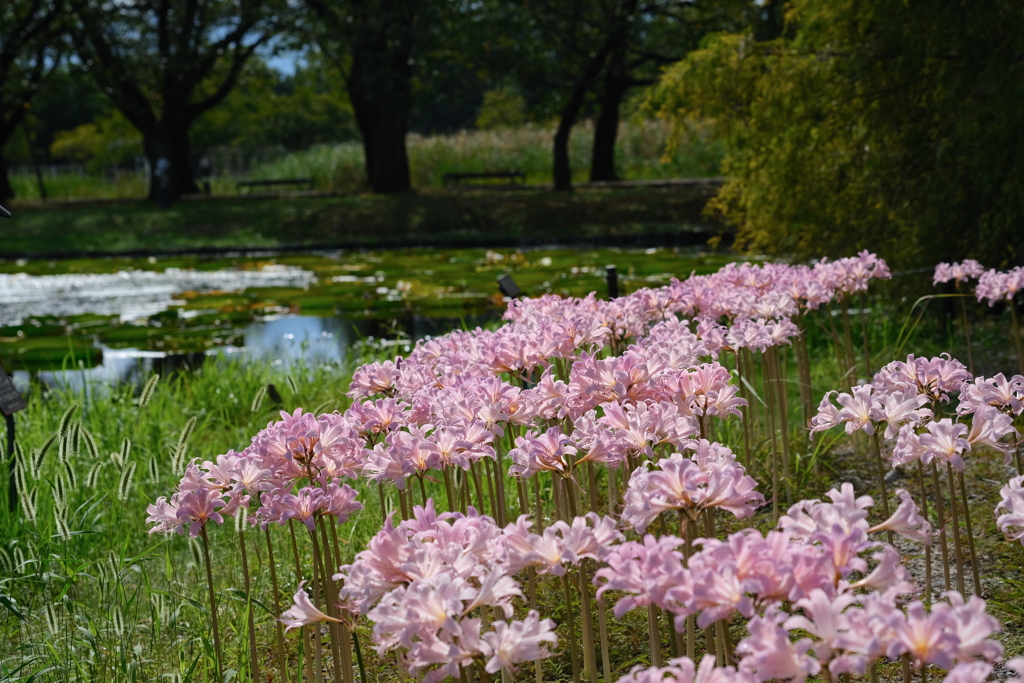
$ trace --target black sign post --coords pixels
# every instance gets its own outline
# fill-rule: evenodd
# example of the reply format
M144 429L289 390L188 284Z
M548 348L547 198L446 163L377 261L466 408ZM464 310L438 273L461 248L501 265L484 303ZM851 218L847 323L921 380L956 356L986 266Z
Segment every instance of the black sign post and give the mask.
M6 372L0 369L0 411L5 417L7 433L7 447L9 483L8 498L8 507L10 512L14 512L17 507L19 493L17 487L16 471L17 463L15 451L15 422L14 413L26 409L27 405Z
M497 279L498 286L503 295L512 298L516 298L521 294L521 290L510 274L505 274Z
M0 217L9 218L11 218L11 214L7 209L2 206L0 206Z
M619 296L618 287L618 278L616 265L610 264L605 267L608 295L608 299L614 299Z

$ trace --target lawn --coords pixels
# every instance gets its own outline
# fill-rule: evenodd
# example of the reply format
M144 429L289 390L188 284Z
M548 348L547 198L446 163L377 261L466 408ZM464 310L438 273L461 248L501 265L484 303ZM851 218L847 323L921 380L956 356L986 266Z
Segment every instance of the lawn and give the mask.
M171 210L161 211L141 200L90 204L11 205L15 217L0 226L5 230L0 257L54 257L91 254L158 254L170 252L303 248L392 248L414 246L528 246L549 244L662 245L703 243L719 229L701 217L702 208L717 187L713 184L687 187L586 190L563 194L541 191L427 192L396 196L353 195L280 198L213 198L178 202Z

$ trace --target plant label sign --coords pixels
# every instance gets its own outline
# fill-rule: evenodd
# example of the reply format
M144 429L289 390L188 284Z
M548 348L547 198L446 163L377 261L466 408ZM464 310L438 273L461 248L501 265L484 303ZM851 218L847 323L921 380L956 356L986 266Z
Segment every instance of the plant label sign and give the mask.
M9 416L28 407L22 396L17 390L9 376L4 372L0 370L0 410L5 416Z

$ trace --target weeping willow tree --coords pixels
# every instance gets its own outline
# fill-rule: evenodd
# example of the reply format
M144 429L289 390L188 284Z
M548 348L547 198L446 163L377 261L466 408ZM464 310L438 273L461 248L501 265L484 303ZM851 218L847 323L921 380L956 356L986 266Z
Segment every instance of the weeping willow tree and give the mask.
M709 123L728 148L722 171L730 179L709 208L737 230L739 246L752 251L808 257L847 254L862 248L874 249L902 267L932 264L939 260L974 256L990 267L1024 262L1024 6L1016 0L792 0L787 9L784 37L764 42L739 33L718 35L666 71L653 91L651 105L671 122L678 141L696 119Z

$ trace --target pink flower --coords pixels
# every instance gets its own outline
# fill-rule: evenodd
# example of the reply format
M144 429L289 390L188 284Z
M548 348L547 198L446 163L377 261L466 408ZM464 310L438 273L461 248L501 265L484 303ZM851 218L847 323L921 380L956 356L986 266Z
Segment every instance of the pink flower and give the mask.
M619 599L614 606L614 613L617 618L634 609L652 604L668 608L668 591L686 586L688 580L683 571L682 562L683 554L676 549L683 543L681 539L669 536L657 538L649 534L644 537L642 543L626 542L612 547L604 560L606 566L595 572L594 583L599 586L597 593L599 597L610 590L626 593L627 597Z
M501 669L513 674L516 669L515 664L549 657L550 653L543 643L557 644L557 637L554 631L555 623L549 619L540 619L536 611L531 610L525 620L508 623L501 621L493 623L493 632L486 633L481 637L492 648L493 656L486 662L485 670L493 674Z
M952 669L947 674L942 683L985 683L988 679L993 669L992 665L985 662L976 661L960 662Z
M1005 662L1005 666L1016 673L1017 677L1006 679L1006 683L1019 683L1024 680L1024 657L1016 657Z
M509 475L527 478L538 472L547 471L566 473L572 468L566 457L576 454L576 449L569 438L563 434L559 427L551 427L542 435L534 437L532 433L516 438L516 447L508 452L514 464L510 467Z
M305 582L301 582L297 591L293 597L293 605L281 617L280 621L286 625L286 630L325 621L339 622L340 621L325 614L315 607L304 589Z
M774 679L785 679L800 683L810 675L818 673L821 667L818 661L807 654L813 644L811 640L806 638L791 642L787 631L778 625L787 615L770 606L763 616L755 617L748 622L748 630L750 635L739 642L736 647L736 653L743 656L739 665L739 669L753 676L756 681L762 682Z
M997 517L997 527L1006 534L1010 540L1020 540L1024 545L1024 475L1012 479L1000 490L1001 500L995 509L997 513L1001 510L1006 511Z
M882 407L876 396L872 396L873 386L868 384L854 387L851 394L840 393L837 397L837 401L843 408L839 411L838 418L840 423L845 423L846 434L851 434L861 429L868 434L874 434L874 421L881 419L882 415Z
M165 497L159 497L154 504L148 505L147 510L148 516L145 521L154 525L149 531L149 533L169 533L175 531L179 523L177 515L177 500L181 494L175 494L169 503Z
M985 601L973 595L966 603L957 591L949 591L945 596L950 605L954 623L953 628L959 641L959 647L957 657L959 661L977 657L992 663L1003 656L1003 646L996 641L989 638L993 633L1000 630L1000 625L997 619L985 613Z
M896 494L901 500L900 505L890 518L869 530L870 533L887 530L905 537L920 541L927 545L931 544L931 526L929 522L920 516L918 507L908 492L902 489L897 489Z
M883 546L881 552L875 553L872 558L879 563L870 573L862 579L852 584L850 588L866 588L881 592L887 592L897 595L905 595L915 592L915 587L910 581L910 575L903 566L898 552L890 546Z
M755 491L756 483L739 464L724 458L701 467L692 460L678 453L657 462L658 470L648 470L649 463L645 463L634 471L624 498L625 506L622 519L642 533L661 512L673 509L683 510L692 516L701 510L716 507L728 510L740 519L751 516L755 508L763 503L763 496Z
M207 522L212 521L218 524L223 524L223 516L217 511L225 506L225 501L219 497L214 489L202 488L197 490L184 492L178 500L176 514L178 525L175 530L179 534L185 534L184 529L187 525L189 535L193 537L198 536L202 528Z
M928 433L920 436L919 442L922 449L921 460L924 464L929 464L933 458L937 458L943 463L948 462L952 464L955 469L962 471L964 467L964 462L961 456L962 452L970 450L970 443L964 438L968 431L967 426L959 423L954 423L948 418L944 418L938 422L931 422L926 425Z
M953 630L955 626L951 611L947 605L936 603L929 615L921 602L913 602L907 609L906 617L894 621L893 626L896 637L889 646L886 654L892 659L904 653L910 654L916 670L927 664L934 664L945 669L951 669L957 654L959 642Z

